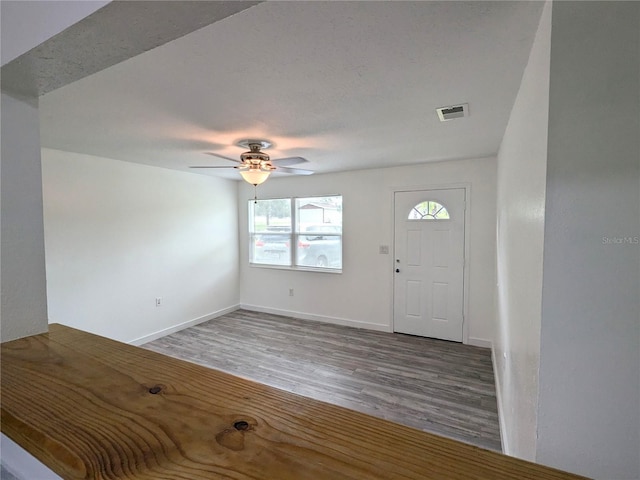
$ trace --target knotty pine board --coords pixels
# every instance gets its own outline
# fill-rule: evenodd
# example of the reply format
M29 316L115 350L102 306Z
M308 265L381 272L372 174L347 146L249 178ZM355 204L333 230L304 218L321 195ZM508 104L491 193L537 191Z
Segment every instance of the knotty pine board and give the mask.
M2 344L2 432L65 479L267 479L271 480L404 479L540 479L545 480L582 478L335 406L300 396L217 371L59 325L50 325L50 332Z

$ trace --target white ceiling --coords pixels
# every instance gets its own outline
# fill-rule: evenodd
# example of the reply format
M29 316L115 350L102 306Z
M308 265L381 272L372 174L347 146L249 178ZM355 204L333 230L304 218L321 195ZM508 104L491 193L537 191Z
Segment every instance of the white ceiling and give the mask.
M319 173L493 155L498 150L521 79L541 13L542 2L501 1L497 2L411 2L272 1L257 5L173 41L46 94L40 98L42 146L187 171L189 165L227 165L225 161L202 153L212 151L236 158L244 150L233 143L244 138L269 138L276 146L267 152L274 158L297 155L310 160L303 166ZM435 112L436 107L468 102L470 117L441 123ZM238 178L233 169L194 172Z

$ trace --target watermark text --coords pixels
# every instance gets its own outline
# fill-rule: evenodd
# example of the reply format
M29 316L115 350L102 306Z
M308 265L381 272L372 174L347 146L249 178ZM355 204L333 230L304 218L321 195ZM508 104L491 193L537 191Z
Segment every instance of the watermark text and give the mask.
M640 236L602 236L602 245L640 245Z

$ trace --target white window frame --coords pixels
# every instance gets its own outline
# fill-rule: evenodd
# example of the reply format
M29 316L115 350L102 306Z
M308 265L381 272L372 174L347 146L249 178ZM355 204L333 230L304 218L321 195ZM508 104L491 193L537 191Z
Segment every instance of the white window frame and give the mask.
M343 259L343 241L342 218L342 210L340 210L340 231L326 234L320 237L339 237L339 259L340 266L302 265L297 258L298 242L310 243L304 238L311 236L308 231L301 231L298 207L298 201L316 198L339 197L342 206L342 194L330 194L328 195L318 195L294 197L278 197L261 199L256 201L285 200L290 202L291 220L290 231L284 232L273 231L266 234L275 237L280 236L288 239L288 258L285 258L286 264L257 262L253 257L255 245L258 235L265 235L265 232L255 232L255 216L254 209L256 204L255 200L248 200L248 231L249 265L252 267L291 270L297 270L330 273L342 273ZM328 225L334 228L338 224L325 222L324 219L318 226Z

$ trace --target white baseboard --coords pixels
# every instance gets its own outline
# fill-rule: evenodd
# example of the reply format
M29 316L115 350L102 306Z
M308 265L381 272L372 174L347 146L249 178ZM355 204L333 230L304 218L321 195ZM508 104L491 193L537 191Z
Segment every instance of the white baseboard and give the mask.
M469 345L476 346L489 349L492 348L492 343L490 340L479 338L473 337L469 337L467 343Z
M239 309L241 305L235 305L200 317L158 331L135 339L128 342L129 344L137 346L141 345L192 326L194 326L207 321L235 311Z
M491 355L493 368L496 393L498 415L499 427L501 442L502 454L511 455L507 440L506 427L504 416L504 410L500 385L498 378L498 366L496 360L496 353L493 344L491 346Z
M302 312L272 308L246 304L241 304L240 308L243 309L259 312L285 316L307 320L319 321L320 322L345 326L387 332L391 332L391 326L349 319L312 314Z

